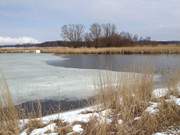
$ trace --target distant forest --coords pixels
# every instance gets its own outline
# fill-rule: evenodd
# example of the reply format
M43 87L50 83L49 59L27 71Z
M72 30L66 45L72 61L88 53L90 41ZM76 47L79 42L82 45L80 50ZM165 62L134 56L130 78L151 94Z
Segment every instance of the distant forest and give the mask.
M30 46L35 47L33 46L40 47L89 47L119 47L143 45L149 45L154 46L159 44L163 45L172 44L180 44L180 41L153 41L152 42L151 37L142 37L137 34L133 34L128 32L122 32L118 30L116 25L114 24L109 23L103 24L95 23L91 25L90 25L88 30L84 25L80 24L70 24L62 26L60 35L62 40L58 41L50 41L42 43L36 44L28 44L29 47ZM23 45L18 45L0 46L1 47L26 47L28 45L27 44Z

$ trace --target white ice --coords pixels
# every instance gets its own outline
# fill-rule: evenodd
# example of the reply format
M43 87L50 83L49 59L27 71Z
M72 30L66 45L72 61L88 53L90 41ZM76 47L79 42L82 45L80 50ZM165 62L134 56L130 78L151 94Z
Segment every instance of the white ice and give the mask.
M63 62L68 59L61 56L56 56L52 54L0 54L0 71L5 77L11 92L16 103L20 103L32 100L43 99L64 99L68 98L73 99L87 98L95 94L93 85L99 76L99 75L108 72L104 70L84 69L70 68L58 67L46 64L47 60L58 60ZM114 72L108 71L113 74L117 74Z

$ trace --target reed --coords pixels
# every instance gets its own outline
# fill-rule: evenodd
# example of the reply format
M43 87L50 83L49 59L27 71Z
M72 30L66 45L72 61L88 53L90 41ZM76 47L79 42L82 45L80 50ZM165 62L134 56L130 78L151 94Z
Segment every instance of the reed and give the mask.
M18 135L19 131L19 123L18 119L19 121L18 113L14 105L13 100L11 96L10 92L7 85L2 76L0 76L0 134L3 135Z
M151 135L154 133L161 131L167 131L171 127L175 127L180 125L180 107L172 101L167 103L166 98L159 99L157 108L158 112L154 114L151 114L144 110L148 107L153 99L152 93L154 84L153 81L153 73L147 73L141 76L132 75L132 74L127 77L120 79L120 80L109 77L109 75L106 77L100 78L100 85L96 88L99 88L99 93L97 97L97 103L101 104L101 106L104 110L111 109L111 111L109 115L104 118L106 119L111 118L112 122L110 123L103 123L98 121L93 117L89 124L86 128L87 131L96 135L101 135L103 134L108 135L112 133L119 135ZM176 77L174 77L172 85L177 84L178 81ZM168 90L171 92L173 91L172 88ZM177 93L172 93L177 97ZM120 76L116 78L121 78ZM173 76L169 76L170 78Z
M63 47L38 47L14 48L0 48L0 53L35 53L35 50L41 50L42 53L46 53L65 54L180 54L180 46L178 45L165 45L167 46L162 45L152 46L148 45L145 46L140 46L122 47L113 47L95 48L91 47L89 48L83 47L79 48Z

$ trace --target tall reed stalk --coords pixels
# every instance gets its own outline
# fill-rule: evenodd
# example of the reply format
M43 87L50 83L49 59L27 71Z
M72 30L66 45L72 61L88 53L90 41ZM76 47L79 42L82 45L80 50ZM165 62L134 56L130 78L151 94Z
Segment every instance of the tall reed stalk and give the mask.
M19 131L18 122L19 122L18 113L14 105L13 100L12 98L8 87L7 84L2 76L0 76L0 134L3 135L18 135Z

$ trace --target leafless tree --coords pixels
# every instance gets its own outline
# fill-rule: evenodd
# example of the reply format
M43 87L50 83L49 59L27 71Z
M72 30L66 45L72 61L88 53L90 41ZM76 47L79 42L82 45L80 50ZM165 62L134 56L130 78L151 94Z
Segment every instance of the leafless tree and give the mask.
M96 47L97 45L98 47L100 36L101 38L102 30L101 25L97 23L95 23L91 25L89 31L90 29L90 35L89 36L94 43Z
M66 25L62 26L61 31L61 35L65 41L78 42L82 41L83 39L84 30L84 26L80 24L68 24L70 25Z
M88 32L86 32L84 36L85 44L85 46L92 47L91 45L94 45L92 43L93 41L92 34Z
M151 39L150 37L145 37L147 38L140 37L136 34L134 34L134 35L128 32L119 32L117 29L116 25L111 23L101 24L95 23L90 26L89 31L86 31L85 33L85 29L84 25L78 24L74 24L64 25L61 29L61 36L63 37L64 41L71 41L69 42L64 42L71 46L76 47L81 47L85 46L90 47L103 47L122 46L126 46L135 45L138 43L148 43L152 40Z
M90 32L92 36L93 39L95 40L100 38L102 32L101 25L97 23L93 23L95 24L92 24L90 28Z
M108 38L114 35L115 33L116 35L116 28L115 24L112 24L108 23L106 24L102 24L102 28L103 36L106 38Z

